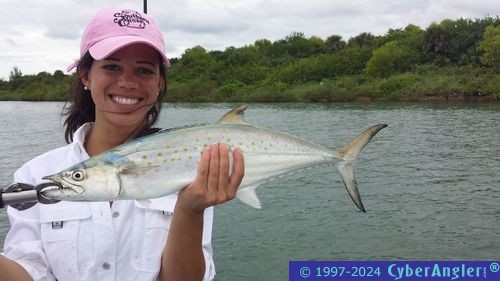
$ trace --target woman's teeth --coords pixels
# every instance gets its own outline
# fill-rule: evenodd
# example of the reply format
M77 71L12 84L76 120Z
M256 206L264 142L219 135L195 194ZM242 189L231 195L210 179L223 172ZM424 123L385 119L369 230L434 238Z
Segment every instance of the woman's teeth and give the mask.
M138 103L139 101L139 99L133 98L128 98L117 96L112 96L112 99L116 102L120 104L127 105L133 105Z

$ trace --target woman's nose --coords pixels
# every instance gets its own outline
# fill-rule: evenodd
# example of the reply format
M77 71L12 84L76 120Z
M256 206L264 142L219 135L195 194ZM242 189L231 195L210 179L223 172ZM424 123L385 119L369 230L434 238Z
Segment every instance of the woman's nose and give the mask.
M128 71L124 71L120 77L119 80L119 86L124 88L135 89L139 87L139 84L134 74Z

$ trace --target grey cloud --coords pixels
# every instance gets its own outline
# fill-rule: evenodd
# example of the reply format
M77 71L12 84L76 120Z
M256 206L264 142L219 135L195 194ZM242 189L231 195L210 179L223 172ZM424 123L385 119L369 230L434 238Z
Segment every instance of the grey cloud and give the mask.
M247 27L246 24L229 20L204 19L203 21L197 20L191 17L179 19L161 24L162 30L169 31L180 31L188 33L201 34L227 34L235 32L240 32L248 28Z
M222 50L229 46L238 47L253 43L258 39L268 39L272 41L280 39L294 31L304 32L306 36L316 35L323 38L335 34L341 35L346 40L362 32L370 32L374 34L383 34L390 28L402 28L411 23L425 28L433 21L439 22L445 18L456 19L460 17L479 18L489 15L494 17L500 14L500 2L491 0L349 0L345 1L325 0L148 0L148 13L155 18L165 36L170 57L180 56L185 49L199 44L208 50ZM91 17L101 8L112 6L142 10L142 0L52 0L48 1L30 0L19 1L7 0L0 2L0 10L4 12L2 18L7 24L0 27L0 35L3 40L0 46L0 55L5 62L13 55L18 63L22 57L29 57L29 61L22 65L23 72L49 70L47 65L60 65L56 57L62 57L61 51L47 62L34 61L35 57L26 55L32 48L47 53L63 44L68 51L69 60L78 54L79 39L83 30ZM12 66L7 67L1 64L0 73L7 73Z
M5 38L4 40L7 44L8 45L12 47L17 47L18 45L15 40L14 40L10 38Z
M78 28L67 26L63 27L57 28L49 28L47 32L44 33L48 37L56 39L79 39L81 35L81 33Z
M228 34L245 30L250 22L248 18L241 17L230 5L220 5L220 2L214 3L210 2L184 1L173 1L172 5L169 5L168 9L153 9L160 7L153 6L151 10L151 15L156 18L161 29L166 32L179 31L187 33L202 34Z

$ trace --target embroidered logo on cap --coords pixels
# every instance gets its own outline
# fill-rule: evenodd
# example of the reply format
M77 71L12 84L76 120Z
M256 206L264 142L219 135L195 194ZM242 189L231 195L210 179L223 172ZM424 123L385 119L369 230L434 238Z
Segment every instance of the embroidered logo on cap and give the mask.
M146 25L146 24L150 24L148 20L141 16L141 14L135 11L131 10L122 10L122 12L120 13L115 13L114 16L115 17L114 22L123 27L128 27L133 28L144 29Z

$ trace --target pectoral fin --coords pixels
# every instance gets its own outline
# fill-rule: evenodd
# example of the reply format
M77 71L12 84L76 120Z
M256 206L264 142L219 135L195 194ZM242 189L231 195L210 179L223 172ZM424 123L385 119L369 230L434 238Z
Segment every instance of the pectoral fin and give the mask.
M256 189L258 185L256 185L252 186L246 187L237 191L236 197L244 203L252 207L257 209L261 209L261 205L260 201L255 192Z
M120 165L120 174L123 175L131 175L137 177L144 175L144 174L152 169L159 168L159 166L150 165L146 166L136 165L138 164L129 161L128 163L124 165Z

